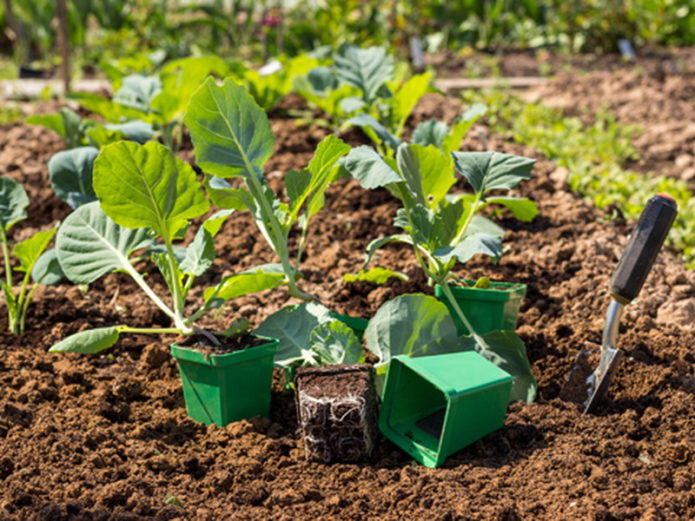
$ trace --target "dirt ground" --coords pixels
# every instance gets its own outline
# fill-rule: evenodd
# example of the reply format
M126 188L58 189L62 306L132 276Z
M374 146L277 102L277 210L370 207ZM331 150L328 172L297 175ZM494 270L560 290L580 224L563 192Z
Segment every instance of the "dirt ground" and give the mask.
M625 312L619 343L626 355L605 402L589 417L556 396L578 348L586 341L599 342L608 298L606 285L631 229L629 223L611 220L563 187L551 162L539 158L533 177L519 192L536 200L541 214L532 224L502 217L508 251L497 265L478 257L459 270L468 277L520 282L529 286L518 326L540 387L536 404L512 403L504 428L461 451L438 470L421 467L380 436L371 462L324 465L306 461L297 436L293 396L276 381L270 417L207 428L186 418L175 362L168 356L168 340L132 334L106 354L94 356L48 354L45 350L64 336L84 328L125 322L134 326L165 326L167 321L124 275L112 274L93 284L87 294L68 284L40 289L29 313L27 333L19 339L6 333L6 316L0 324L0 521L115 520L395 520L686 520L695 518L695 353L695 272L687 272L674 252L663 251L641 295ZM353 181L343 180L329 190L326 207L311 225L302 286L338 312L369 317L386 300L407 292L433 293L421 276L409 249L396 246L386 250L375 263L408 273L412 279L376 286L370 283L343 284L342 274L358 270L368 241L394 231L391 221L398 206L386 191L364 191ZM70 209L53 195L47 180L46 160L63 145L49 130L16 125L0 129L0 173L22 182L31 195L30 219L13 230L16 239L65 217ZM223 227L217 261L201 283L275 259L246 213L236 212ZM318 128L298 129L292 120L274 118L271 125L278 138L276 152L266 167L272 186L289 169L304 166L325 131ZM278 289L232 301L208 325L220 327L243 315L255 324L288 303L284 289ZM478 127L465 141L463 149L482 150L481 134L486 135L490 149L534 156L533 152ZM456 103L430 95L413 117L453 117L459 112ZM344 137L353 145L364 139L354 130Z

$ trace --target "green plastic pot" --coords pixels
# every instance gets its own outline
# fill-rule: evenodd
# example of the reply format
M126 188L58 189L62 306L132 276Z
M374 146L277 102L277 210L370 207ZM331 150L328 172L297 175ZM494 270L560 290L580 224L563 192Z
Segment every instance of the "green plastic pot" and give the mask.
M513 377L474 351L412 358L400 354L392 359L387 373L379 421L379 428L385 436L423 465L433 468L440 466L452 454L503 426Z
M362 339L369 323L369 319L347 315L331 311L330 314L332 317L342 322L350 328L360 340Z
M171 345L171 355L178 360L179 370L187 412L191 418L207 425L212 424L223 426L232 422L257 416L267 416L269 412L273 369L273 359L278 346L279 340L259 336L268 343L242 350L218 355L206 355L200 351L175 344Z
M459 286L449 286L456 301L479 335L483 335L493 331L502 330L515 330L521 302L526 293L527 286L519 283L490 282L490 288L484 289ZM447 306L453 318L459 335L469 335L468 330L463 324L444 293L440 285L435 285L435 296ZM465 280L466 284L474 285L476 281L470 280Z

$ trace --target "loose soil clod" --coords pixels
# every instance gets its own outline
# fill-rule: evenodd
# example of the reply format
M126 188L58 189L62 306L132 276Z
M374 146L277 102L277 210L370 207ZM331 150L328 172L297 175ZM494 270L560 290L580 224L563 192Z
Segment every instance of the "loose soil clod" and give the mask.
M341 365L313 368L300 368L295 379L297 411L300 435L303 442L307 459L328 463L336 461L349 462L363 461L371 455L376 435L377 403L372 367L365 364Z

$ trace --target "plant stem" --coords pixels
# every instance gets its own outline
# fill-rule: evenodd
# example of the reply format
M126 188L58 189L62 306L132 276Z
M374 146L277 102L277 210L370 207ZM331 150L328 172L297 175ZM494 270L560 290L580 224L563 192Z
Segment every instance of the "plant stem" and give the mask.
M136 283L155 304L162 311L175 322L178 320L174 312L161 300L138 272L129 263L125 268L127 272Z
M464 325L468 330L477 340L482 337L478 335L458 304L452 292L445 279L441 280L436 280L442 289L450 304Z
M5 272L7 284L11 291L13 282L11 262L10 261L10 255L6 232L2 226L0 226L0 239L2 242L2 247L5 265Z
M295 275L296 271L292 267L287 249L287 241L279 222L263 192L263 186L257 177L256 173L248 157L236 136L231 126L228 123L228 128L233 141L239 151L245 166L246 172L245 181L255 200L259 203L262 219L270 225L269 235L272 239L273 245L276 253L280 258L283 269L287 278L288 288L290 295L304 300L315 300L315 297L303 292L296 286Z
M19 324L19 335L23 334L25 330L26 315L28 310L29 305L37 288L38 288L38 284L34 284L30 290L24 301L18 303L18 307L19 313L18 312Z
M483 193L476 193L474 201L471 204L471 210L459 231L455 237L450 244L456 244L461 241L462 238L465 234L471 222L473 217L477 213L479 203Z
M118 327L119 332L127 333L146 334L169 334L186 335L190 335L193 331L187 333L178 328L136 328L128 326L123 325Z

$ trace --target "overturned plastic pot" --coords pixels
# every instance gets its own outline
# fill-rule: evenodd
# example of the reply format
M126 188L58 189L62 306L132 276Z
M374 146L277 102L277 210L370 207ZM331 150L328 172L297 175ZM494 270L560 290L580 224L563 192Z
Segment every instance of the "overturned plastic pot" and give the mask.
M423 465L434 468L440 466L452 454L503 426L513 377L474 351L414 358L401 355L392 358L387 373L379 421L379 428L385 436Z
M491 281L488 288L474 288L475 280L464 280L471 287L461 286L449 286L458 305L476 330L477 334L483 335L493 331L502 330L515 330L518 319L519 309L527 289L526 285L518 283L495 282ZM446 305L450 312L460 335L466 335L471 334L463 324L444 293L440 285L435 285L435 296Z
M307 459L326 463L335 462L352 462L363 461L369 458L373 449L377 432L377 400L372 366L368 364L348 364L317 367L304 367L297 370L295 381L296 392L295 396L299 429Z
M268 415L270 406L273 359L278 346L278 340L264 337L249 337L256 345L220 354L210 354L191 347L174 344L170 347L172 356L177 359L187 412L191 418L207 425L212 424L223 426L238 420Z

